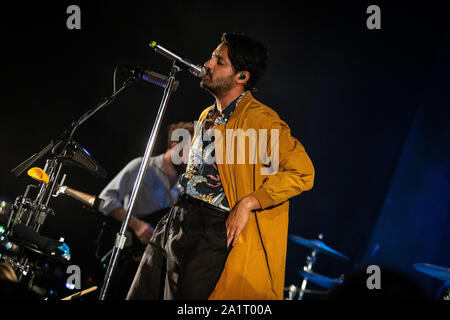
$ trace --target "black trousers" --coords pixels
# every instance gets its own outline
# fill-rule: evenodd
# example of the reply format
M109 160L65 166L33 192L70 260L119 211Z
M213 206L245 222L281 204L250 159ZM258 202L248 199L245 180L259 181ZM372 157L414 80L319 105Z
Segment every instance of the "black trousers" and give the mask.
M225 224L228 212L183 194L179 200L159 223L154 231L152 238L147 246L132 284L127 296L128 300L140 299L153 300L163 299L168 300L186 300L190 299L203 300L208 299L219 279L230 250L227 246L226 228Z

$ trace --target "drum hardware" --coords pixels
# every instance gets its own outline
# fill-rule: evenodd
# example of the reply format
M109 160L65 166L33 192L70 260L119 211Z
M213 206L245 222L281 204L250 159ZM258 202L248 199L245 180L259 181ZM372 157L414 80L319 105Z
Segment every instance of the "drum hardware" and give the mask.
M284 299L287 300L295 300L295 298L297 294L299 291L299 287L298 287L295 285L291 284L289 287L285 287L284 290L287 294L288 296ZM325 296L330 292L327 290L317 290L305 289L303 293L305 294L316 295L320 295Z
M294 235L289 235L289 240L293 241L293 242L309 248L316 252L317 253L324 253L333 257L349 261L351 260L346 256L339 252L329 247L323 242L321 241L323 238L323 234L319 234L318 238L320 239L318 241L317 239L311 240L307 239Z
M297 272L303 277L300 287L294 285L288 286L288 296L287 300L293 300L296 294L298 293L297 300L302 300L305 293L313 291L305 289L309 280L310 281L324 288L329 289L333 288L337 285L343 283L343 276L337 279L332 279L325 276L314 273L312 269L317 260L317 253L323 253L336 258L349 261L349 258L341 253L329 247L322 241L323 237L323 234L319 234L317 239L310 240L294 235L288 235L289 240L306 247L312 249L311 254L307 256L305 266Z
M44 148L27 159L10 171L17 177L21 176L28 169L28 174L37 184L28 185L23 195L17 197L6 216L1 212L0 222L2 226L2 241L19 247L18 252L5 251L1 245L0 259L8 260L21 280L25 277L29 277L28 288L33 285L35 275L44 270L41 261L48 258L62 262L68 262L70 258L69 247L63 241L59 243L54 239L55 243L60 244L55 252L45 253L34 243L28 243L18 238L14 231L16 226L30 228L23 234L34 234L32 239L41 240L39 232L48 215L56 215L49 205L50 199L58 195L58 186L64 182L65 176L60 180L64 164L74 164L88 171L98 178L106 177L106 172L91 156L84 148L73 140L74 132L97 111L113 102L116 96L138 79L134 75L126 79L120 88L107 98L101 103L86 112L69 126L64 132L54 139ZM43 169L32 166L38 161L48 154L50 154ZM35 189L37 193L33 198L30 194Z
M296 286L292 284L289 287L285 288L285 291L288 291L288 298L284 299L287 300L293 300L296 295L298 291L298 290L297 286Z
M22 241L17 242L18 251L13 254L9 253L2 254L2 260L8 263L12 267L16 274L18 280L24 284L31 290L35 284L36 277L48 276L52 269L56 269L58 268L64 270L69 264L70 259L66 259L61 256L45 254L34 244Z
M338 285L343 283L343 276L340 277L342 278L333 279L319 274L312 271L298 270L299 275L300 275L304 278L322 287L328 289L332 289L336 287Z
M434 278L446 281L450 281L450 268L448 268L427 263L417 263L413 264L413 266L416 270ZM442 294L440 295L439 299L448 300L450 300L450 286L447 285L447 283L444 283L444 290Z

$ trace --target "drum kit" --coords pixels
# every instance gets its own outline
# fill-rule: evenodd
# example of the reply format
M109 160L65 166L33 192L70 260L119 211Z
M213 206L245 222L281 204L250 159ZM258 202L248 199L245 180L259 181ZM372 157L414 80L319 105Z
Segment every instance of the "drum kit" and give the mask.
M342 276L338 278L332 278L313 272L312 269L317 260L317 254L322 253L340 260L351 261L348 257L326 245L323 241L323 234L319 234L318 239L307 239L294 235L289 235L288 239L295 243L313 250L307 258L305 266L297 272L303 279L300 288L293 284L284 289L288 294L286 300L303 300L304 295L305 293L312 294L325 294L329 291L311 290L306 289L308 281L317 285L325 289L330 290L343 283L344 280Z
M26 187L25 192L16 198L14 202L0 202L0 262L5 262L11 266L16 274L18 280L31 289L43 292L52 291L39 288L35 285L37 278L48 277L50 273L66 275L65 270L70 263L71 257L69 247L62 237L58 240L45 237L41 233L41 228L49 215L54 216L55 212L50 206L50 200L61 194L67 194L67 188L63 188L66 176L63 172L67 165L80 167L98 178L106 178L106 172L92 157L86 149L73 140L73 136L78 127L99 110L113 101L115 96L131 83L131 78L119 89L102 103L84 113L79 119L73 122L63 133L51 140L47 146L27 159L10 171L17 178L26 172L34 181ZM41 160L44 156L48 156L43 169L36 167L36 163ZM101 205L95 200L89 207L94 207Z
M416 270L434 278L445 281L450 282L450 268L448 268L427 263L417 263L413 264L413 266ZM446 287L444 292L443 292L439 298L439 299L446 300L450 300L450 283L446 283Z
M27 171L29 177L39 182L37 185L30 184L23 195L17 197L14 203L2 201L0 212L0 261L8 263L14 270L18 280L22 282L30 289L33 287L36 277L48 273L50 266L59 265L68 265L71 258L69 246L64 241L64 237L57 240L50 239L40 234L40 229L48 215L55 215L53 211L48 205L49 198L47 198L49 187L52 183L49 179L49 175L43 170L37 167L33 167ZM34 188L40 190L35 198L30 197L30 191Z
M311 294L326 295L328 292L344 282L343 276L336 278L331 278L317 273L313 271L313 267L317 260L317 255L321 253L340 260L351 261L348 257L326 245L323 241L323 235L319 234L318 239L307 239L291 234L287 238L294 243L302 246L311 249L311 253L307 256L306 263L301 269L297 270L298 275L303 279L299 287L293 284L285 288L286 296L285 300L303 300L305 294ZM416 270L434 278L450 282L450 268L435 265L427 263L415 263L413 266ZM450 283L445 283L446 286L439 299L450 300ZM306 289L308 282L313 283L326 290L312 290Z
M26 171L28 176L35 182L28 185L23 195L18 196L13 203L4 201L0 203L0 262L4 262L11 266L15 273L18 281L22 283L29 289L49 298L55 290L63 290L67 285L65 277L67 267L70 265L71 257L70 249L62 236L58 240L49 238L41 234L41 228L48 215L55 215L54 210L48 205L51 198L57 197L59 193L59 187L64 181L66 174L60 180L63 164L72 159L77 160L80 150L77 144L75 150L70 147L66 148L63 155L56 155L52 159L48 159L44 168L34 167L28 169L34 161L27 160L11 171L18 176ZM38 191L33 197L32 190Z
M19 177L25 172L35 181L28 185L23 195L18 196L13 203L0 202L0 262L5 262L12 266L19 281L24 283L30 289L34 286L36 276L44 273L50 264L55 262L63 264L62 269L70 264L71 257L69 247L62 238L54 240L41 235L41 228L48 215L56 215L49 203L51 199L64 194L82 202L87 208L98 210L101 205L100 199L66 187L64 183L67 175L62 173L67 165L80 167L96 177L102 179L106 177L106 172L90 154L90 153L73 139L74 135L78 128L97 112L112 103L116 97L139 78L134 71L123 83L119 88L114 87L114 92L103 101L84 113L59 135L53 138L47 146L27 159L10 171L14 176ZM43 157L48 157L43 169L35 166ZM65 271L61 272L65 277Z

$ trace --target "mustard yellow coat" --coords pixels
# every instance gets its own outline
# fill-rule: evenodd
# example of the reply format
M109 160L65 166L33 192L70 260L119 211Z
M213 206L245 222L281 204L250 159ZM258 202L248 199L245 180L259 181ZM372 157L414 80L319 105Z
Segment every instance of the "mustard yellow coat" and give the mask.
M252 193L263 208L252 213L236 244L230 252L223 271L210 299L234 300L241 299L283 299L288 230L288 218L289 204L288 199L312 188L314 179L314 169L312 163L300 142L290 135L290 130L287 124L279 118L276 112L258 101L248 92L237 105L227 124L215 127L221 134L216 134L215 151L218 170L228 202L231 209L242 198ZM267 156L273 156L271 146L278 146L279 164L278 172L267 176L265 171L272 165L269 161L260 161L259 154L260 146L249 147L248 139L245 150L245 163L238 163L237 159L238 139L226 139L227 130L233 132L240 129L245 132L249 129L254 129L258 137L262 134L259 129L267 129ZM271 143L271 129L278 129L279 143ZM226 156L234 149L236 161L227 161ZM205 120L211 106L200 114L199 122ZM249 161L249 156L257 155L257 161ZM248 149L257 148L252 154ZM200 129L194 135L201 134Z

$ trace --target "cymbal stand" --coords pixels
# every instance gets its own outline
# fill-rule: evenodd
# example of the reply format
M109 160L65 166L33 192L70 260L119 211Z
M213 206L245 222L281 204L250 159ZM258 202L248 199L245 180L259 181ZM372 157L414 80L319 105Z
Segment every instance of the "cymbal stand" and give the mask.
M307 257L307 263L303 268L303 270L307 272L311 271L313 266L317 259L316 256L317 252L314 248L314 250L312 250L311 255ZM298 296L298 300L302 300L306 289L306 287L308 280L305 278L304 278L300 287Z
M313 249L310 256L308 256L306 260L306 265L302 269L306 272L310 272L317 259L316 256L318 252L316 249ZM306 278L304 278L300 287L298 296L297 300L302 300L305 292L308 281ZM318 238L321 240L323 239L323 234L319 234Z

